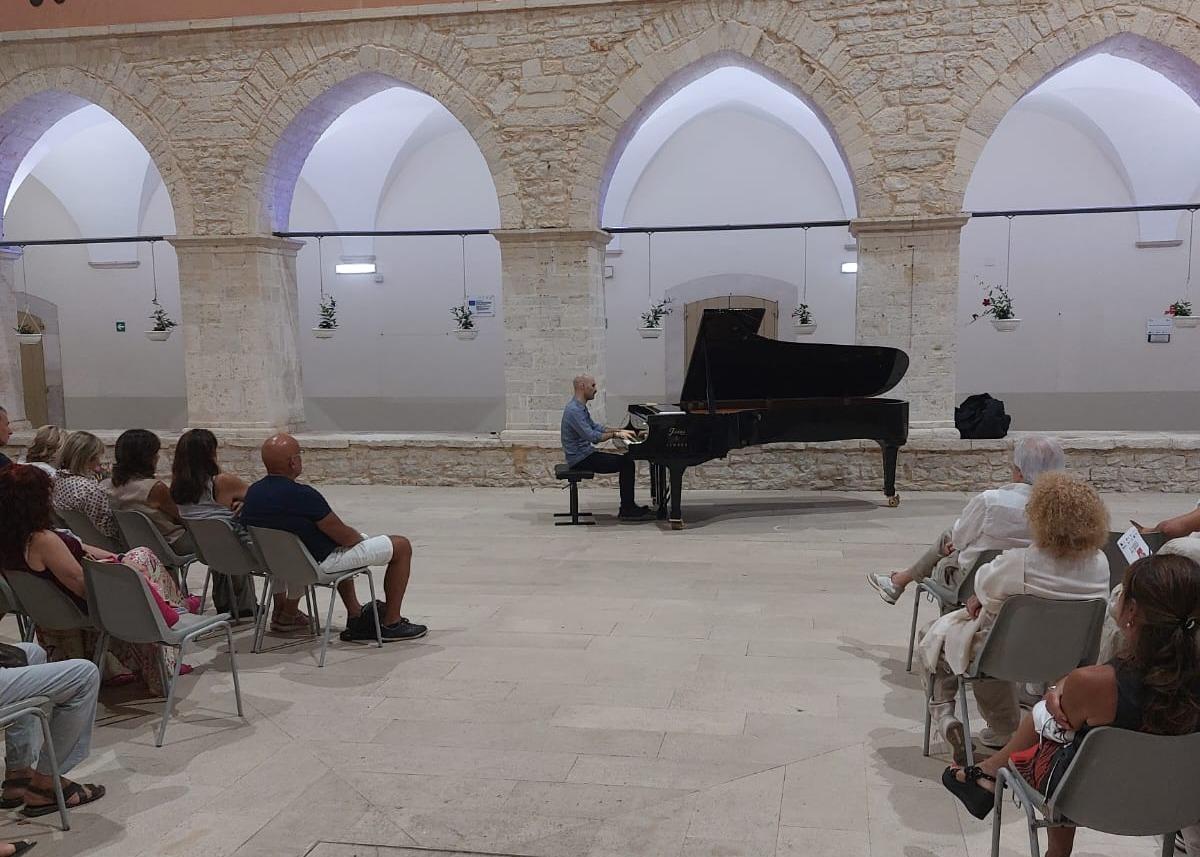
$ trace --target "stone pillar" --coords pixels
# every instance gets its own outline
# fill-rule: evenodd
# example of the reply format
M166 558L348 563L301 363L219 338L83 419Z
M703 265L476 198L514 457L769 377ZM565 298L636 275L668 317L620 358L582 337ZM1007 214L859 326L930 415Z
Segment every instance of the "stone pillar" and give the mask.
M265 432L302 427L304 421L301 370L297 347L298 321L296 257L300 242L263 235L226 237L179 237L170 239L178 257L184 344L189 426Z
M960 230L968 219L965 215L928 218L866 218L853 221L850 228L858 243L856 342L900 348L910 356L910 367L902 383L890 394L910 401L910 425L914 428L952 428L956 389L956 320L958 303Z
M10 422L16 428L28 427L25 418L20 357L20 348L13 329L17 325L18 303L14 288L17 267L22 251L16 248L0 247L0 405L7 411Z
M505 373L507 431L558 431L563 407L571 394L574 375L593 374L601 391L605 384L605 317L603 283L604 249L611 236L599 230L573 231L551 229L499 230L493 233L500 242L506 350ZM600 393L590 407L595 420L604 421L604 394Z

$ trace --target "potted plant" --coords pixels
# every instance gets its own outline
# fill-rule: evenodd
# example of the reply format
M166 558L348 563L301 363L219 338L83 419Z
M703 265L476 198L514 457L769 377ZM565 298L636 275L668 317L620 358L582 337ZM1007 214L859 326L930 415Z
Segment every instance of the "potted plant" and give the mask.
M792 311L793 327L797 334L804 335L810 335L814 333L817 326L813 318L813 315L809 307L806 303L801 303Z
M462 340L470 340L475 338L478 333L473 320L473 313L468 305L465 301L464 303L451 308L452 315L456 323L455 335Z
M152 341L166 341L169 337L172 330L177 324L166 312L156 298L151 302L154 309L149 317L153 323L152 329L145 332L146 337Z
M321 339L333 337L338 325L336 311L336 302L332 295L322 295L319 306L319 323L313 330L314 336Z
M982 301L983 311L972 314L971 323L983 317L989 317L993 327L998 331L1009 332L1016 330L1022 320L1015 316L1012 299L1004 286L985 286L980 280L980 286L985 288L985 295Z
M1167 309L1166 314L1172 317L1174 326L1181 328L1193 328L1200 324L1200 316L1193 315L1192 305L1190 301L1180 300L1171 304Z
M18 325L13 329L17 335L18 342L23 345L35 345L41 342L42 336L42 331L33 318L28 312L24 312L18 318Z
M638 329L642 338L657 338L661 336L665 317L672 313L671 301L671 297L665 297L660 301L651 304L649 309L641 314L642 324Z

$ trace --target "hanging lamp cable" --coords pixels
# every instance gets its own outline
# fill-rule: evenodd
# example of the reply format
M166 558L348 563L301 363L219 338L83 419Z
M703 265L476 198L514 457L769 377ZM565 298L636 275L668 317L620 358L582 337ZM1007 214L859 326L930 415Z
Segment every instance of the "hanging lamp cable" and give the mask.
M802 286L802 303L807 305L807 272L808 250L808 235L809 229L807 226L802 229L803 241Z
M1007 218L1007 236L1006 259L1006 268L1005 291L1008 292L1010 285L1011 261L1012 235L1012 227L1014 216L1010 214Z
M150 246L152 267L153 302L157 306L158 304L157 278L156 265L155 241L149 241Z
M653 232L647 232L647 287L648 301L652 302L653 298L652 293L652 246Z
M1192 274L1192 264L1194 225L1196 210L1194 207L1190 212L1188 247L1188 258L1187 273L1185 283L1185 298L1190 298L1190 286Z
M318 244L319 268L319 288L321 303L323 306L325 297L324 284L323 246L323 236L317 236Z
M466 254L465 250L466 234L460 234L461 246L461 259L462 281L463 303L467 305L467 285L466 262Z

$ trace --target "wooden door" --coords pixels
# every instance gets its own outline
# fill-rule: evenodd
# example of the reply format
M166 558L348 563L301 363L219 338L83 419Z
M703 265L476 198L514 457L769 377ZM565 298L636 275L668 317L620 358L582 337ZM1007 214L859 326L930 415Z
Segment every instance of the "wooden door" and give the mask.
M685 362L690 358L702 315L704 310L710 308L764 308L765 314L757 334L772 339L778 339L778 306L777 302L751 296L733 295L695 301L685 305Z
M48 400L43 344L40 340L36 345L20 345L20 354L24 404L26 417L35 428L49 423ZM31 315L30 319L44 330L44 325L41 320Z

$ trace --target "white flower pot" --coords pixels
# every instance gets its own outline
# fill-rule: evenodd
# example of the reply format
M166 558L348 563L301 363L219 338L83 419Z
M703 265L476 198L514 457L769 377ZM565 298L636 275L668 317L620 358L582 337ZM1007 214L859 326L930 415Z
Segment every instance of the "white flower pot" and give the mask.
M172 330L152 330L150 331L145 331L145 335L148 340L157 342L168 341Z
M478 329L459 329L455 331L456 337L461 340L472 340L478 336Z
M818 325L814 322L806 323L793 322L794 331L799 335L812 335L815 331Z
M663 328L660 327L639 327L638 332L642 338L661 338Z
M1180 328L1194 328L1200 325L1200 316L1173 316L1173 326Z
M997 331L1004 332L1011 332L1017 330L1022 320L1018 318L1011 318L1009 319L991 319L991 324Z
M18 343L22 345L36 345L40 343L43 335L39 333L34 334L18 333L16 336Z
M318 328L320 327L311 329L316 339L324 339L333 338L336 328L331 329L327 328Z

